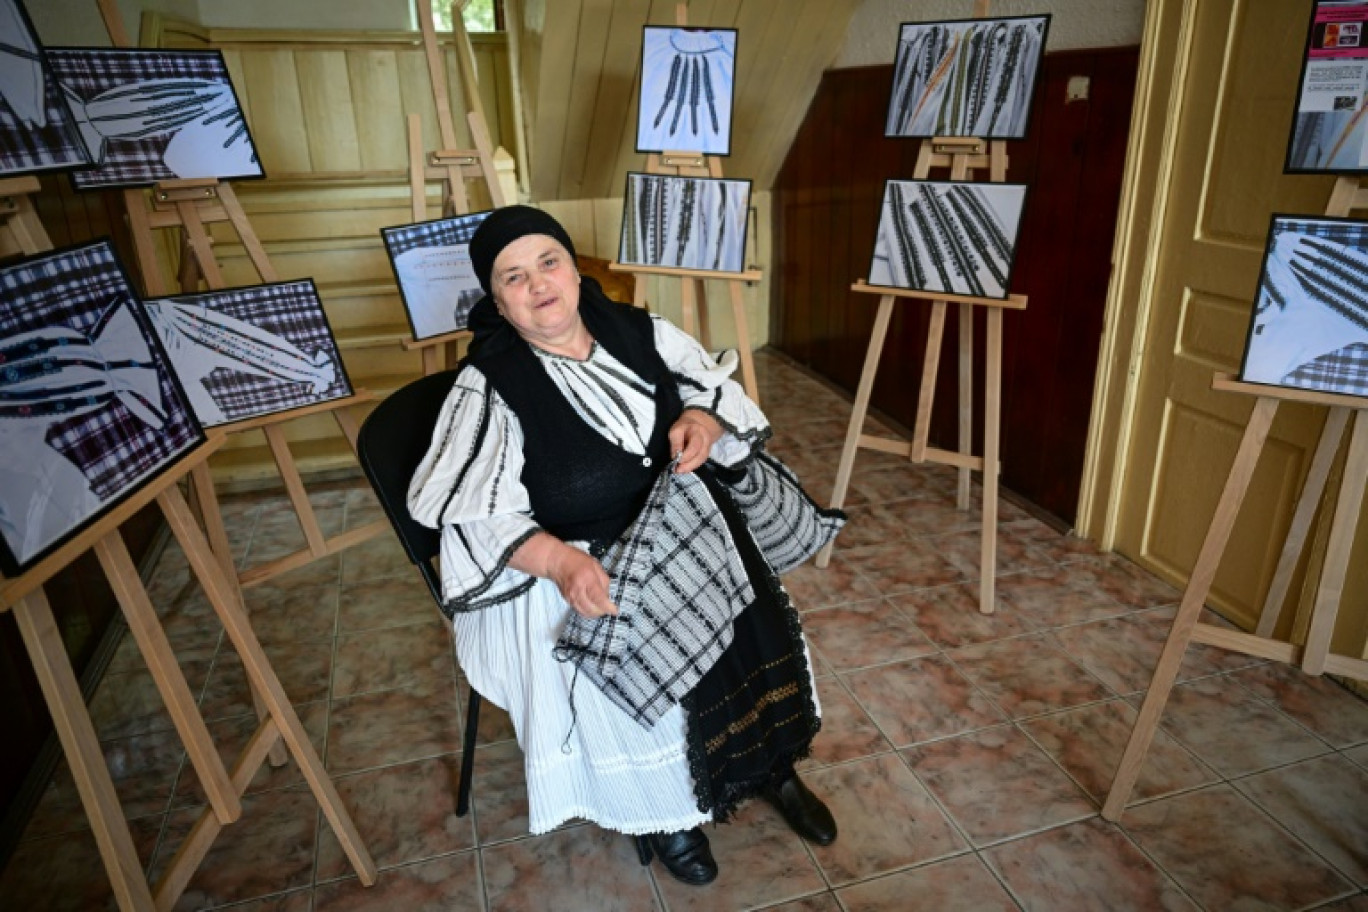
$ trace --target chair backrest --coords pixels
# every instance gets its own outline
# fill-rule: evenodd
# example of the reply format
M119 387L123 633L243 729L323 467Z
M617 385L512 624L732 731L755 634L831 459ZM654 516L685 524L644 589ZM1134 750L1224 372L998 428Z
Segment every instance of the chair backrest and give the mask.
M401 388L382 401L370 414L359 431L357 443L358 459L409 559L417 565L438 604L442 604L439 580L430 562L440 550L440 533L413 520L407 507L407 495L411 479L428 448L442 406L453 385L457 370L453 369L426 376Z

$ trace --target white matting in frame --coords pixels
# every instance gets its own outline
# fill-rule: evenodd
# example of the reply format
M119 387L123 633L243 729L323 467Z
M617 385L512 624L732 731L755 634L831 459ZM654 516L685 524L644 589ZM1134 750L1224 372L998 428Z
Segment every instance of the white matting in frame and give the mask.
M313 280L308 279L149 299L143 304L200 421L207 427L278 413L351 396L352 389Z
M741 272L744 268L750 182L746 180L686 177L628 173L619 260L622 264L671 267L726 272Z
M1035 86L1046 41L1050 15L1039 16L905 23L901 25L885 135L914 137L955 136L1006 139L1023 138L1028 128Z
M890 180L886 185L868 283L872 285L993 298L1007 298L1026 190L1025 184L981 183Z
M0 0L0 177L90 165L90 157L72 116L53 77L43 48L20 0Z
M6 367L0 378L0 567L12 577L41 559L204 441L204 435L108 241L31 256L0 269L0 355Z
M420 340L466 329L471 309L484 295L470 260L468 248L470 239L490 212L486 211L382 229L381 232L400 291L414 339Z
M730 153L737 33L734 29L645 26L643 35L642 74L636 145L637 152L685 151L724 156Z
M72 174L76 188L140 186L176 179L239 179L265 176L220 51L71 48L51 48L48 60L97 167Z
M1243 381L1358 396L1368 396L1368 222L1339 218L1275 215L1271 227L1240 376Z

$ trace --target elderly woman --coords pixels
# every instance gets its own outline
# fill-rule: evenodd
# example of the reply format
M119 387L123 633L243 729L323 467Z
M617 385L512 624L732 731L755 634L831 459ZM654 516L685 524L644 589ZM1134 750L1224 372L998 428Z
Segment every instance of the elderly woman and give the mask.
M509 713L525 758L531 832L542 834L575 817L642 838L675 878L705 884L718 874L701 823L725 820L741 801L767 797L800 836L824 846L837 836L831 813L793 773L821 723L801 624L776 575L807 558L836 534L845 517L817 509L788 471L762 450L770 429L763 414L731 379L735 355L721 367L694 340L662 319L607 299L596 282L577 273L573 243L560 224L541 210L515 205L489 214L469 243L472 265L487 294L470 313L473 341L408 494L414 518L443 532L441 557L445 608L452 619L458 658L474 689Z

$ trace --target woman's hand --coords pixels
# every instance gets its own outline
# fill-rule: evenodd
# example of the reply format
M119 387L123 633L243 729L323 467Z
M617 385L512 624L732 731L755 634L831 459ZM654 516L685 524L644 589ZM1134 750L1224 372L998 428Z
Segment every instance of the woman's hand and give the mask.
M588 619L617 614L618 610L609 595L609 577L599 562L587 553L568 545L549 533L539 532L521 545L508 560L513 569L532 575L553 580L565 600L575 612Z
M710 414L694 409L686 409L670 429L668 435L672 454L678 456L679 461L675 469L675 473L688 473L698 468L708 458L711 448L723 435L723 428Z

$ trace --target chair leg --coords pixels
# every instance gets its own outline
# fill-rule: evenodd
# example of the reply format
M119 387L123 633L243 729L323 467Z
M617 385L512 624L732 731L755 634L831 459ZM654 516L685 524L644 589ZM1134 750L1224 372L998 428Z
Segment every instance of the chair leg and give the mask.
M468 811L473 769L475 745L477 735L481 697L472 687L468 704L463 740L463 751L457 800L456 815L463 818Z
M649 837L645 835L636 835L634 839L641 866L646 866L650 864L653 854L649 841Z

